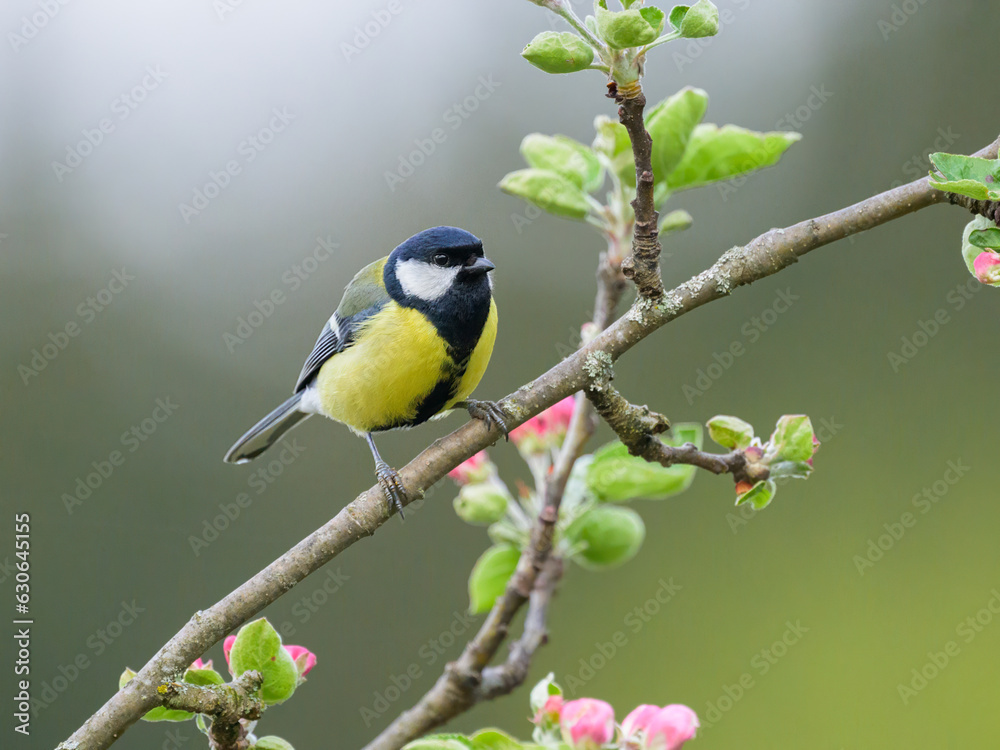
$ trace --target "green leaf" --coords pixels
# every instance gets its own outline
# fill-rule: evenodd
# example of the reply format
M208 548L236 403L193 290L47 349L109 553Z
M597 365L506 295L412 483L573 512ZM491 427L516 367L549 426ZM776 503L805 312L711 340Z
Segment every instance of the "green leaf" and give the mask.
M985 229L975 230L970 233L969 242L973 245L982 248L995 250L1000 248L1000 228L994 227Z
M580 37L571 32L561 32L547 31L539 34L524 48L521 54L528 62L547 73L562 74L575 72L586 69L594 62L594 49Z
M136 676L136 672L127 667L120 676L119 681L119 690L121 689Z
M600 5L596 9L596 21L599 35L611 48L622 49L646 45L655 40L663 26L664 14L656 8L631 9L619 11L610 11Z
M587 192L592 192L601 186L604 178L603 169L595 153L587 146L563 135L550 136L534 133L524 137L520 147L520 151L526 162L532 167L556 172Z
M531 202L540 208L555 215L581 220L585 218L590 209L586 194L575 184L558 173L548 170L531 168L511 172L502 179L499 185L500 189L507 193Z
M686 38L696 38L713 36L719 32L719 10L710 0L698 0L684 15L679 26L680 33ZM673 10L670 17L673 23Z
M613 441L596 451L587 472L587 483L596 500L607 502L620 502L638 498L663 499L687 490L694 478L696 467L688 465L675 465L667 468L630 455L626 447L620 441ZM702 430L700 425L685 423L674 425L672 430L674 437L662 440L665 444L677 446L690 441L700 448L702 442Z
M653 6L638 9L642 16L651 27L656 29L657 37L663 29L665 24L665 15L662 10Z
M535 685L532 689L529 696L529 705L532 716L542 709L548 698L554 695L562 695L562 688L555 682L554 673L551 672Z
M688 189L735 177L775 164L790 145L801 139L801 135L793 132L776 132L760 133L729 124L721 128L712 124L703 124L696 127L690 139L682 160L668 177L667 182L672 190Z
M263 680L260 692L261 701L269 705L282 702L292 695L298 682L298 672L291 656L282 646L280 636L266 618L261 618L244 626L239 632L230 653L230 668L234 675L238 676L249 670L256 670L261 673Z
M151 722L166 721L172 721L176 722L189 720L194 718L195 714L184 711L171 709L161 706L156 708L152 709L143 716L142 720Z
M772 453L780 461L808 461L816 451L816 446L814 442L814 431L809 417L805 415L783 415L777 422L776 428L769 441L769 447L765 454Z
M146 713L141 720L153 722L160 721L185 721L192 718L196 715L189 712L178 710L174 710L163 706L159 706ZM119 679L119 689L121 689L135 677L137 673L129 668L125 668Z
M709 420L707 424L709 435L717 444L730 449L742 449L748 447L753 440L754 434L753 426L741 419L732 416L718 415Z
M687 211L681 210L674 210L664 216L660 223L659 232L659 236L661 240L668 235L685 230L691 227L693 223L693 219Z
M776 461L769 464L769 478L773 479L784 478L798 478L803 479L807 478L814 468L804 461Z
M772 500L776 492L776 484L771 480L757 482L752 488L738 497L735 504L738 506L748 502L757 510L765 508Z
M690 6L684 5L680 5L674 7L671 11L668 19L671 26L679 32L684 18L690 9Z
M256 743L252 746L252 750L294 750L293 746L287 741L282 738L275 736L265 736L257 739Z
M646 127L653 141L652 160L654 179L658 182L665 179L679 164L687 148L692 134L704 116L708 103L708 94L700 89L686 87L655 106L646 117Z
M463 735L451 733L445 734L429 735L409 743L404 746L403 750L475 750L471 740Z
M183 676L183 681L191 684L203 686L224 684L225 681L221 674L213 669L188 669Z
M635 556L641 546L645 531L641 517L634 510L614 505L597 505L584 513L570 524L565 531L566 538L575 544L583 544L583 550L573 556L574 560L583 567L595 569L611 568L622 564Z
M470 739L475 750L521 750L523 746L521 743L500 730L488 728L480 731L472 735Z
M597 134L593 143L593 149L607 159L613 172L617 175L620 180L631 186L635 185L635 173L634 158L629 137L626 128L619 122L602 115L595 118L594 125Z
M514 546L501 544L488 548L477 561L471 573L469 581L470 613L477 614L488 611L493 605L498 597L503 594L507 583L517 566L521 552Z
M1000 200L1000 160L989 160L976 157L943 153L930 154L930 160L939 174L930 173L930 184L933 188L968 196L978 200Z

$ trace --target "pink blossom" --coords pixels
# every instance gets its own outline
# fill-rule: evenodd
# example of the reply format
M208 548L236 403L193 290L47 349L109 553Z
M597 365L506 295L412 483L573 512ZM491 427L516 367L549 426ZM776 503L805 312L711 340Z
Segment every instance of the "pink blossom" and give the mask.
M224 656L228 667L230 664L230 654L237 637L236 635L231 635L226 637L223 643ZM232 673L231 665L230 667L230 672Z
M293 645L284 645L285 650L289 652L298 669L300 676L304 677L315 665L317 661L316 655L303 646Z
M683 704L671 704L660 710L650 718L644 729L643 750L679 750L685 742L693 738L700 725L697 716L693 710Z
M563 738L574 750L597 750L603 745L611 741L614 731L614 711L611 705L604 701L590 698L582 698L565 703L561 711L560 722Z
M974 274L978 280L985 284L995 284L1000 282L1000 254L990 251L984 251L975 258L973 265Z
M194 670L205 670L213 668L211 659L204 663L200 657L190 664L189 669Z
M644 730L653 716L661 710L659 706L647 704L642 704L636 708L626 716L622 723L622 732L626 739L634 738L638 731Z
M460 464L449 472L448 476L454 480L458 485L464 485L483 481L488 478L491 470L491 464L485 451L480 451Z
M563 699L561 695L551 695L538 711L532 721L537 725L547 722L554 724L559 722L564 703Z
M510 433L510 437L522 452L542 452L547 449L559 445L566 432L575 407L575 399L571 396L560 401L540 414L530 419Z

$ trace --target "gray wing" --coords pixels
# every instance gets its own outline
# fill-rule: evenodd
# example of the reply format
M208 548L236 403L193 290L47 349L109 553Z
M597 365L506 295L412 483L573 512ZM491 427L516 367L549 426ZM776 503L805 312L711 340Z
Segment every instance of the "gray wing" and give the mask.
M303 367L295 387L295 393L302 391L308 386L328 359L352 345L362 324L383 307L385 303L379 303L357 313L346 320L340 318L339 314L335 313L324 327Z
M382 283L382 272L386 259L382 258L362 269L348 286L337 310L324 327L303 367L295 387L295 393L304 390L314 378L324 363L331 357L349 347L353 343L362 324L381 309L390 299Z

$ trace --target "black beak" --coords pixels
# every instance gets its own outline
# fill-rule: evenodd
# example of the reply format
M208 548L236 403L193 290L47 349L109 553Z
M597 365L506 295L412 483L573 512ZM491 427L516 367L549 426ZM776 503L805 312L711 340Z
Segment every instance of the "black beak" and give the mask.
M487 273L495 269L495 265L488 259L484 257L476 257L474 261L470 264L465 265L462 270L462 275L467 276L479 276Z

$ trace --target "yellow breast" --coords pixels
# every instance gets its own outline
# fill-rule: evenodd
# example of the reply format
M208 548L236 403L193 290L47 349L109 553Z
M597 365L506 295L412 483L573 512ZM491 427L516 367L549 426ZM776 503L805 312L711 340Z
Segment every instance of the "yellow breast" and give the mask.
M319 371L316 381L322 409L325 414L359 432L368 432L403 423L414 418L420 405L442 380L455 376L455 364L448 355L446 344L429 321L419 312L390 301L381 311L366 322L353 345L330 358ZM449 405L468 396L478 383L486 369L495 339L497 318L495 306L491 301L491 310L483 332Z

